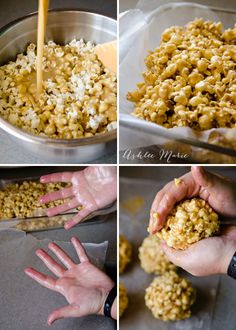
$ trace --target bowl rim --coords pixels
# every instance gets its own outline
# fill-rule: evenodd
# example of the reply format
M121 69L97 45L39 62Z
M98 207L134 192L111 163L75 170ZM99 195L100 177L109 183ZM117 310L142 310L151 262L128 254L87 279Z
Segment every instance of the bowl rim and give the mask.
M94 10L88 11L84 9L68 8L59 8L57 9L50 9L49 8L48 13L65 12L79 12L87 14L94 15L107 18L108 19L112 21L117 23L117 19L113 18L114 17L107 16L99 12ZM0 28L0 36L4 33L11 27L24 20L31 17L36 16L38 15L38 11L35 11L30 13L15 19L12 21L6 24Z
M0 128L6 132L22 140L29 142L33 142L38 144L43 143L50 145L55 145L59 146L61 145L70 147L75 146L79 146L90 145L107 142L117 139L117 129L114 129L105 133L100 133L91 137L82 137L78 139L56 139L50 138L46 136L35 135L20 128L12 124L6 120L2 117L0 117ZM89 11L81 9L68 8L64 9L60 8L58 9L50 9L48 13L65 12L77 12L103 17L113 22L117 23L117 20L111 17L102 14L95 11ZM14 20L8 23L0 28L0 37L7 32L10 28L14 26L20 22L32 17L37 16L39 12L33 12L28 14Z

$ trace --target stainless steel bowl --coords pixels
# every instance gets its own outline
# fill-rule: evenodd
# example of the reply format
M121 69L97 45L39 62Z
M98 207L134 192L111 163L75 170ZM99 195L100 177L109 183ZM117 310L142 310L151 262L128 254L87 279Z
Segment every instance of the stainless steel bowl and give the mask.
M116 129L107 133L88 138L67 140L61 139L57 140L33 135L22 130L14 126L0 117L0 127L5 131L11 135L15 142L19 144L42 159L51 163L85 163L95 159L103 155L109 148L112 141L116 139ZM117 38L117 29L116 20L97 14L88 12L69 10L62 11L49 11L48 16L47 31L46 40L53 40L57 43L61 44L65 44L74 39L78 39L82 38L88 41L93 41L96 43L102 43L111 41ZM12 60L15 60L17 54L25 51L27 45L31 42L36 42L37 30L37 14L33 14L20 19L4 27L0 31L0 66Z

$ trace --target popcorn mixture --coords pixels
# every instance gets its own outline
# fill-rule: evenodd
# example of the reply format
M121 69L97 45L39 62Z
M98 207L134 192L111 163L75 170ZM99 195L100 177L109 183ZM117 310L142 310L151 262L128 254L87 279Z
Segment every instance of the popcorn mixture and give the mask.
M172 270L176 270L177 267L169 261L165 254L162 250L160 246L160 239L155 235L150 235L144 239L142 244L139 249L139 258L141 263L141 267L143 268L145 272L150 273L154 273L158 275L160 274L164 274L168 271Z
M178 187L183 181L181 180L183 179L178 178L176 178L174 179L175 185L176 186Z
M201 149L203 150L197 150L194 154L196 158L197 159L201 159L202 164L203 163L207 163L218 164L220 163L225 164L235 164L236 162L236 157L220 153L215 153L211 151L206 149ZM229 133L224 135L218 132L214 131L209 135L208 141L209 143L220 146L236 150L236 141L234 137Z
M222 32L222 24L197 19L184 27L173 26L163 32L160 45L146 57L146 64L147 70L143 73L144 81L137 85L138 89L128 94L127 99L135 103L134 116L169 128L181 126L187 126L199 131L222 127L235 128L236 122L236 26Z
M119 238L119 272L120 274L123 273L128 263L130 263L132 255L132 247L131 245L126 238L122 235L120 235Z
M188 155L192 161L203 163L220 164L218 163L227 164L236 164L236 157L221 153L212 151L207 149L196 148L186 144L181 144L178 142L171 141L166 143L162 147L168 155L171 153L179 153ZM219 133L218 131L214 130L210 133L208 139L208 143L228 148L236 150L236 140L232 129L225 134Z
M38 215L38 216L42 215L42 209L59 205L63 204L67 200L59 200L47 203L48 204L42 204L39 202L39 198L47 193L59 190L66 187L69 187L69 184L65 183L48 183L44 184L39 182L29 181L24 181L21 183L14 183L8 185L0 191L0 220L12 218L26 218Z
M175 206L168 217L164 227L155 235L166 241L169 246L174 248L183 250L187 248L192 244L204 238L210 237L215 234L219 231L219 225L218 216L212 209L206 201L199 198L194 198L192 199L181 202Z
M15 228L23 231L30 232L35 231L48 229L53 228L59 228L64 227L64 225L69 219L68 217L64 216L56 216L54 217L37 218L36 220L24 220L18 221L20 222L15 225Z
M155 318L160 319L164 321L174 321L178 320L185 319L191 316L191 306L195 301L195 291L190 282L186 279L180 276L174 272L169 272L164 275L155 278L150 285L146 290L145 299L146 306L150 309L152 313Z
M74 40L65 46L61 46L51 41L44 47L43 68L44 72L43 93L39 96L37 95L36 80L36 45L30 44L27 48L26 54L19 54L15 62L10 62L0 68L0 116L14 125L33 134L56 139L71 139L89 137L109 131L116 128L116 84L116 74L104 67L97 57L94 45L90 42L78 41Z
M126 289L122 283L119 283L119 316L120 318L123 314L128 305L128 300L127 293Z

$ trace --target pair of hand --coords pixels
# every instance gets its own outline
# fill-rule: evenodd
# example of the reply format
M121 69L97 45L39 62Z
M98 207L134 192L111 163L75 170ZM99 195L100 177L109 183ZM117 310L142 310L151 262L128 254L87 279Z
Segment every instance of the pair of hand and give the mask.
M117 194L117 188L116 167L112 166L95 166L93 167L88 167L82 171L74 172L68 172L51 174L43 176L39 179L42 183L57 182L65 182L73 184L70 188L67 188L54 192L45 195L40 198L40 203L46 203L61 199L70 198L69 202L52 208L47 210L47 216L53 216L80 206L82 206L82 208L75 217L67 221L65 225L65 229L69 229L78 223L91 213L99 209L101 209L107 206L116 200Z
M57 319L69 317L79 317L92 314L103 314L104 303L109 292L114 285L113 281L104 273L91 263L78 239L72 237L71 241L80 259L80 264L75 264L67 254L55 243L50 243L48 247L58 258L63 263L65 267L63 267L51 257L48 253L41 249L36 250L36 254L52 272L58 279L43 274L32 268L26 268L25 273L44 287L60 293L65 297L69 304L52 312L47 319L50 326ZM97 166L90 167L78 172L68 172L51 174L42 176L40 180L42 183L55 182L70 182L72 186L59 191L50 193L40 198L41 204L60 199L70 198L69 202L52 208L47 210L47 216L53 216L77 207L82 205L82 208L75 217L65 223L65 229L71 228L91 213L107 206L116 200L117 194L117 188L116 167L112 166ZM116 301L111 312L113 318L116 318Z
M207 172L201 167L193 166L190 172L181 177L181 183L177 186L174 181L167 184L162 190L157 193L151 208L149 228L152 234L160 230L163 226L169 213L175 204L183 199L198 196L207 201L214 210L223 216L236 217L236 183L218 175ZM220 236L204 239L192 245L185 251L176 250L167 246L166 242L162 242L162 247L168 257L172 262L196 276L203 276L220 273L226 273L231 259L236 250L236 227L232 226L228 226L222 231ZM154 211L160 215L157 221L153 216Z
M48 325L50 325L56 320L69 317L79 317L94 314L103 315L104 304L109 291L113 288L114 284L112 280L103 272L91 263L85 251L80 242L77 238L73 237L71 241L75 249L80 260L80 264L75 264L69 256L55 243L50 243L48 247L65 266L64 268L45 251L42 249L37 249L36 254L57 278L50 277L32 268L25 269L26 274L43 286L49 289L60 293L65 297L68 302L68 305L53 311L48 318ZM116 318L116 303L112 310L112 316Z

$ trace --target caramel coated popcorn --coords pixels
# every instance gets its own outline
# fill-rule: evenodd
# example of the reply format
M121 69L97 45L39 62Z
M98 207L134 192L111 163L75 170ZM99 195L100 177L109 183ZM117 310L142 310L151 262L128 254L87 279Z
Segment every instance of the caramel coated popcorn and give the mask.
M222 32L222 24L197 19L183 27L173 26L163 32L160 45L155 50L150 52L145 61L147 69L143 74L144 81L137 85L138 89L127 94L127 99L135 104L133 115L137 117L163 126L167 128L187 126L199 131L222 127L236 128L236 73L235 69L236 55L236 25L231 29Z
M154 273L158 275L160 274L164 274L168 271L172 270L176 270L176 266L172 263L170 262L160 246L160 239L155 235L150 235L143 240L142 244L139 248L139 257L141 265L145 272L150 273Z
M132 247L129 241L122 235L120 235L119 238L119 272L120 274L123 273L128 263L130 263L132 255Z
M42 95L37 95L36 80L36 47L33 43L28 46L26 54L19 54L16 60L0 67L0 116L14 125L30 133L55 139L71 139L89 137L109 131L116 128L116 74L104 67L95 53L95 46L90 42L72 40L68 45L61 46L51 41L44 46L43 69L44 73L43 90Z
M22 220L17 223L15 227L17 229L28 232L43 230L53 228L59 228L64 227L64 226L67 220L68 222L68 217L63 216L61 215L57 215L59 216L51 217L45 217L41 218L41 217L34 220L30 219L31 220Z
M186 279L180 276L174 272L169 272L164 275L155 278L150 285L146 290L145 299L146 306L150 309L152 313L155 318L160 319L164 321L174 321L178 320L185 319L191 316L191 307L195 300L195 291L190 282Z
M174 181L176 186L179 186L183 181L183 180L179 178L175 178Z
M59 200L47 203L48 204L42 204L39 202L39 198L47 193L53 192L69 186L68 184L62 183L43 183L31 181L24 181L21 183L14 183L8 185L0 191L0 219L19 218L27 218L32 217L36 215L41 215L40 210L50 207L52 207L63 204L66 200Z
M127 293L126 289L122 283L119 283L119 317L121 317L126 309L128 305L128 300Z
M199 198L194 198L192 199L181 202L174 207L168 217L166 222L164 226L156 235L162 239L166 241L169 246L174 248L183 250L187 248L192 244L204 238L210 237L215 234L219 231L219 225L218 216L209 205L206 201Z

